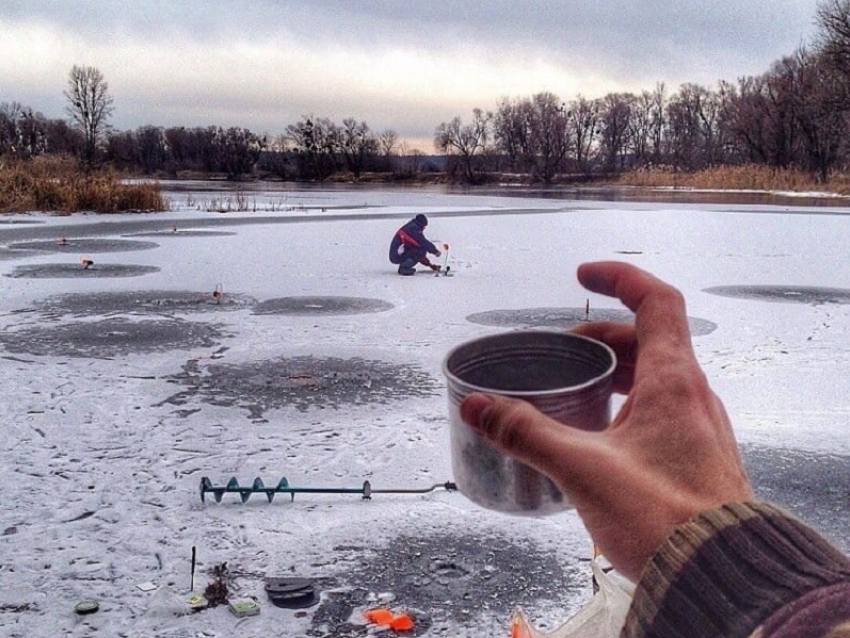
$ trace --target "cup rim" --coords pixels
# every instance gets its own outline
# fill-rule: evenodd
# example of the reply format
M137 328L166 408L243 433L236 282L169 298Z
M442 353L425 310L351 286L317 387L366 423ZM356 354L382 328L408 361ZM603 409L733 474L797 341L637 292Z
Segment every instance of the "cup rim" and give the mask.
M524 329L526 330L503 331L469 339L452 347L444 357L442 363L442 371L446 378L453 384L463 388L468 392L476 392L517 398L534 397L546 397L552 395L561 395L567 392L579 392L598 383L606 378L611 378L617 365L617 358L613 349L605 343L596 339L566 331L562 331L542 329ZM579 384L545 390L527 390L509 391L490 388L470 383L462 379L449 370L449 361L460 349L475 343L512 335L536 335L545 334L585 341L606 351L610 358L611 363L604 371Z

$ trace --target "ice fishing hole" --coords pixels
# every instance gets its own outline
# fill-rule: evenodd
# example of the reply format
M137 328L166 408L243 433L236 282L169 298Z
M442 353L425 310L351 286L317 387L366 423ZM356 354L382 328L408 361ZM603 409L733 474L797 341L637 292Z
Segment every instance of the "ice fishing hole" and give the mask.
M261 302L254 309L254 314L261 315L282 315L305 316L332 315L349 315L385 312L395 308L392 304L378 299L355 297L329 296L296 296L271 299Z
M472 314L466 317L467 321L481 325L517 328L545 328L568 329L588 321L634 322L634 314L628 310L605 308L551 308L508 309L494 310ZM689 317L688 320L692 336L705 336L717 330L717 324L705 319Z
M777 302L787 302L811 305L838 304L850 304L850 290L837 288L781 285L733 285L705 288L704 292L715 295L744 299Z

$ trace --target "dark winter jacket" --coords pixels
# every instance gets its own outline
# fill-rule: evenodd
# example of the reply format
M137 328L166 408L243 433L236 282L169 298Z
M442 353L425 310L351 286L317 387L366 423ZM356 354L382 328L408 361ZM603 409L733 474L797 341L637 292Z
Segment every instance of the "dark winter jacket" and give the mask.
M424 255L425 252L436 255L439 252L436 246L424 236L424 226L420 224L417 218L413 218L398 230L392 239L389 250L389 258L392 263L400 263L402 253L401 246L422 250Z

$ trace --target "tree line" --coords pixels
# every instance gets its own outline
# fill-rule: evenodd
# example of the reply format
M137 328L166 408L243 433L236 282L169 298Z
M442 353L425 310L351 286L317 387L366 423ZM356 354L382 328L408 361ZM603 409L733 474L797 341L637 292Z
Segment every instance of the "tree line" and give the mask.
M356 180L366 171L414 174L428 168L421 152L409 150L392 128L375 133L366 122L347 117L339 124L326 117L306 116L296 123L286 126L284 133L274 137L239 127L165 127L146 125L133 130L121 131L111 128L108 122L113 110L113 98L103 75L96 67L75 66L70 70L65 94L67 119L51 119L17 102L0 102L0 156L24 160L51 154L77 156L82 168L87 171L103 165L145 175L179 175L183 173L221 174L233 179L259 174L285 179L323 180L340 171L349 171Z
M712 88L688 82L671 92L662 84L640 93L611 93L595 100L581 96L565 101L552 92L500 99L493 110L474 109L468 120L458 116L435 127L434 148L446 156L446 171L455 179L476 184L492 174L514 173L547 185L567 175L588 177L650 167L665 167L679 171L694 171L713 166L754 163L779 168L801 168L823 182L831 171L847 169L850 150L850 0L820 0L816 16L818 30L815 42L779 59L764 74L719 82ZM49 119L18 103L0 103L0 157L30 158L49 153L74 154L86 169L106 163L118 169L151 175L179 175L186 172L226 175L231 178L260 174L284 179L323 180L343 170L358 180L366 171L411 175L436 168L421 152L408 150L394 130L374 132L366 122L347 117L340 124L327 117L306 116L273 138L244 128L143 126L131 131L117 131L108 126L114 103L103 75L96 68L73 66L68 78L66 120Z
M502 98L491 112L476 108L466 122L459 117L436 127L435 145L450 156L448 170L467 182L482 181L488 172L515 172L548 184L564 173L589 176L595 174L614 175L623 171L659 166L689 172L720 165L761 164L781 169L798 168L808 172L819 181L825 181L832 170L847 170L850 153L850 0L821 0L816 14L818 33L816 41L773 63L767 72L733 81L719 81L714 88L688 82L672 93L662 84L642 93L611 93L597 100L581 97L564 102L555 94L546 92L523 98Z
M286 127L286 133L273 138L241 127L165 127L146 125L133 130L120 131L107 127L105 118L98 124L81 116L84 126L73 119L50 119L17 102L0 103L0 158L29 159L48 154L76 156L85 170L105 165L137 174L178 176L187 173L222 175L232 179L259 174L284 179L323 180L341 170L348 170L357 180L365 171L415 173L426 167L418 152L408 153L392 129L376 134L366 124L347 117L340 126L328 118L307 117ZM90 67L74 67L71 74L95 70Z

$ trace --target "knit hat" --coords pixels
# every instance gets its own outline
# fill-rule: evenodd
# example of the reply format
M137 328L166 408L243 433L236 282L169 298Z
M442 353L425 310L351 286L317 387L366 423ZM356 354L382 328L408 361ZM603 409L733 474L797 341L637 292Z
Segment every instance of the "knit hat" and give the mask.
M424 228L428 225L428 221L427 217L423 214L417 214L414 219L415 222L420 226Z

